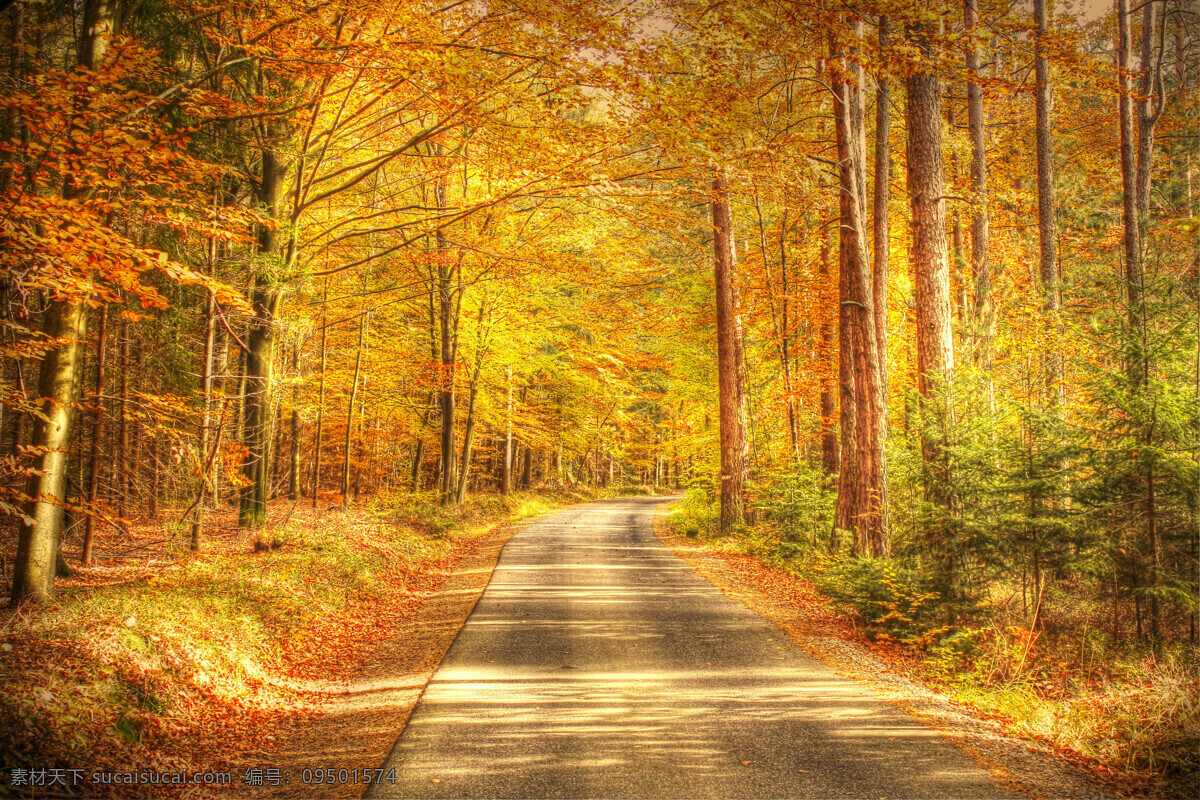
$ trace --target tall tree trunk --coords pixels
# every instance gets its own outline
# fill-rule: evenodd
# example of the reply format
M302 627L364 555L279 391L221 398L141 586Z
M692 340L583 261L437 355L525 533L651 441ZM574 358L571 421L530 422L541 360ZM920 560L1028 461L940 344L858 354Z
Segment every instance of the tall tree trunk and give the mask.
M130 341L127 321L123 316L120 328L120 395L116 467L117 517L124 518L132 482L130 474L130 455L131 443L130 436L129 403Z
M789 306L790 302L787 271L785 240L786 236L786 208L783 213L780 225L781 291L778 311L774 288L775 282L768 250L765 224L756 186L754 202L758 226L760 248L767 285L769 307L776 347L782 369L789 438L793 463L799 463L799 447L796 410L789 347Z
M1162 53L1157 51L1156 41L1159 35L1158 12L1159 3L1155 2L1142 3L1143 19L1141 41L1138 116L1138 144L1136 194L1138 220L1144 245L1146 227L1149 222L1153 157L1157 123L1165 106L1165 99L1162 89Z
M1059 273L1057 262L1057 231L1054 190L1053 149L1051 124L1052 102L1052 85L1044 41L1049 31L1047 0L1034 0L1034 10L1037 27L1035 43L1036 104L1035 109L1039 245L1040 249L1040 272L1047 322L1049 342L1047 349L1046 378L1052 404L1058 405L1061 399L1062 363L1057 343L1060 301Z
M255 313L247 333L243 401L244 415L243 432L246 454L243 463L243 475L248 482L242 491L239 523L243 528L256 529L265 525L270 484L270 462L271 428L273 405L271 401L274 360L274 325L279 299L279 292L262 278L256 278L252 298L252 303Z
M52 597L64 515L61 500L66 497L68 464L74 409L79 400L85 356L87 306L82 298L51 299L44 316L44 333L59 344L42 358L38 392L46 406L44 419L35 419L32 443L40 452L31 465L33 471L25 489L30 500L25 513L31 522L19 528L10 602L14 607L25 601L41 602ZM84 26L77 63L93 71L101 66L119 22L119 3L115 0L86 0L84 4ZM69 199L82 196L89 189L70 177L61 188L63 196Z
M249 484L243 490L239 521L243 528L256 529L266 524L271 471L271 441L275 325L280 299L278 266L281 250L281 238L277 227L262 226L258 239L258 250L266 265L255 277L251 297L254 314L250 321L247 337L245 388L243 397L245 409L243 474ZM269 217L276 220L281 219L284 199L284 186L290 165L284 160L285 123L279 121L269 125L268 138L261 151L261 175L259 199Z
M1137 179L1136 192L1140 248L1145 248L1149 235L1153 156L1157 122L1166 103L1162 85L1162 52L1156 53L1156 40L1158 36L1157 3L1143 3L1143 19L1140 61ZM1154 430L1154 410L1152 406L1150 419L1142 425L1142 440L1145 452L1146 487L1144 499L1146 549L1149 557L1150 607L1150 630L1152 642L1157 649L1161 644L1161 610L1158 590L1161 584L1162 551L1158 532L1155 483ZM1140 341L1142 375L1139 380L1142 388L1148 387L1151 364L1148 331L1148 321L1144 298L1145 267L1143 258L1139 258L1136 279L1139 284L1138 324L1136 328Z
M740 341L736 292L736 263L732 215L728 199L728 191L724 178L718 177L713 180L713 219L719 394L720 448L721 456L720 495L720 525L722 532L744 523L745 515L743 495L746 477L746 434L743 419L744 412L742 382L744 373L739 369Z
M1123 193L1123 244L1125 267L1125 282L1128 295L1128 314L1131 334L1141 328L1139 311L1142 306L1140 232L1137 202L1138 198L1137 167L1135 155L1133 95L1130 83L1130 53L1132 46L1129 15L1129 0L1116 0L1118 25L1117 60L1118 102L1121 138L1120 147ZM1137 345L1133 344L1129 358L1131 379L1139 380Z
M139 414L130 413L129 427L130 433L130 446L127 452L129 460L129 470L128 475L129 489L128 502L133 509L137 508L139 500L144 499L145 485L143 474L143 452L144 448L143 423ZM134 343L131 364L142 364L144 360L144 346L140 338ZM136 371L134 378L134 390L140 394L144 388L144 372ZM135 402L132 407L136 408L141 402Z
M8 9L10 20L10 33L8 67L11 91L17 91L17 87L22 86L25 70L25 2L16 2ZM15 140L24 142L27 134L23 119L18 111L10 110L5 116L2 131L5 141ZM13 168L10 166L0 170L0 192L7 191L12 184Z
M74 407L77 402L77 372L83 368L88 309L83 302L54 301L46 311L44 332L60 344L43 357L39 380L39 394L45 399L44 418L35 419L32 442L43 451L33 461L34 474L28 480L25 493L32 499L25 511L32 524L22 524L19 530L10 604L15 607L25 601L40 602L53 598L55 570L62 530L64 508L60 501L67 496L68 459L71 442Z
M927 489L930 499L940 504L946 504L950 478L944 452L948 414L948 381L953 368L953 349L949 274L947 252L939 81L935 73L915 72L906 78L908 141L908 191L911 208L913 247L913 267L916 301L916 332L918 389L930 419L922 428L922 455L932 479ZM917 31L916 44L931 59L932 50Z
M500 490L502 495L508 495L512 486L513 438L512 423L513 415L512 367L507 367L507 394L506 431L504 439L504 448L501 469L501 475Z
M839 366L844 372L840 378L843 440L842 468L839 478L835 526L853 533L853 553L875 557L887 554L885 462L879 425L882 397L872 290L864 220L865 194L859 181L866 172L861 162L865 132L861 117L853 113L862 90L853 73L842 65L833 78L835 131L838 152L840 225L839 249L841 270L839 319L841 334ZM831 57L839 58L837 42L831 38Z
M300 442L301 422L299 407L300 359L300 341L294 344L293 357L293 369L295 373L295 384L293 388L291 401L290 430L290 462L288 487L288 499L295 501L299 499L301 492Z
M840 467L837 431L834 427L835 401L833 382L833 314L826 299L822 299L820 303L818 359L820 423L823 473L828 479L838 473ZM822 291L829 286L830 262L829 234L822 227L820 231L819 270L820 286Z
M211 476L215 472L210 454L212 394L213 388L213 356L215 340L217 307L215 294L208 292L205 320L205 344L201 367L202 380L201 384L202 402L201 419L199 429L199 457L200 481L199 496L193 514L190 535L190 549L197 553L201 548L205 507L210 490L214 490L213 495L215 501L215 487L210 486Z
M159 496L161 489L161 472L158 457L158 449L159 439L157 435L151 438L149 449L150 486L147 501L147 507L148 515L151 520L157 520L159 508Z
M798 465L801 461L800 446L799 424L792 366L791 325L791 289L789 275L789 265L787 257L787 211L785 207L781 217L779 238L780 256L780 271L783 294L781 301L781 361L784 371L787 400L789 441L794 464ZM673 458L676 476L678 476L677 453ZM676 480L675 488L679 487Z
M455 500L458 505L465 502L468 483L475 426L476 405L483 363L486 355L485 326L486 301L480 304L477 332L474 365L470 379L468 406L461 460L460 472Z
M228 390L228 386L232 379L230 348L231 344L231 337L214 325L218 343L215 347L214 391L219 377L220 389L222 400L220 407L220 424L222 428L228 411L228 398L233 394ZM220 507L222 486L220 469L214 468L210 474L211 478L210 497L213 509ZM218 453L221 437L219 433L213 445Z
M92 413L92 433L87 498L90 508L86 516L81 561L84 566L90 565L92 560L95 512L98 499L101 466L100 455L104 437L104 393L108 322L107 303L100 308L99 330L97 339L95 397Z
M1145 393L1151 368L1145 300L1145 272L1143 250L1147 238L1155 128L1163 106L1161 90L1161 53L1156 62L1155 45L1157 22L1155 3L1144 4L1140 62L1139 97L1136 104L1137 148L1135 161L1133 128L1135 105L1130 86L1130 53L1132 49L1128 0L1117 0L1119 108L1122 164L1125 279L1128 306L1129 342L1127 348L1127 368L1132 395L1139 396ZM1137 421L1139 443L1144 454L1145 490L1143 501L1145 572L1150 589L1150 635L1156 647L1160 644L1161 612L1157 590L1161 581L1161 547L1158 534L1153 447L1153 422Z
M454 272L448 261L447 245L443 231L439 228L436 234L436 251L439 333L440 350L439 357L439 402L441 414L439 502L444 505L453 502L455 495L455 405L456 363L454 328L455 305L454 301L453 276ZM439 172L434 185L435 201L438 208L443 210L447 205L447 185L445 173ZM435 145L435 154L442 156L442 145Z
M459 504L465 503L470 468L476 416L476 403L479 385L479 375L480 371L477 367L472 376L470 386L465 430L455 503Z
M320 369L318 403L314 450L314 458L312 476L312 507L317 508L320 485L321 463L323 440L323 425L327 356L327 331L328 327L326 305L328 298L329 279L326 278L323 291L320 357Z
M358 390L366 331L366 311L359 316L360 324L353 379L347 414L341 487L343 508L349 508L350 473L354 411Z
M989 255L989 219L988 208L986 126L982 87L978 81L981 64L975 32L978 22L978 0L964 0L964 17L967 34L966 66L968 71L967 90L967 107L969 136L971 143L971 180L973 205L971 223L971 259L974 288L972 305L975 331L980 338L980 363L990 372L990 352L993 323L993 308L991 298Z
M890 240L889 212L890 180L890 122L891 88L886 73L881 73L877 81L876 102L873 201L872 219L873 249L872 292L880 387L882 398L879 421L880 439L886 445L888 430L887 402L889 393L888 356L888 284ZM879 19L879 42L881 50L888 48L889 24L886 16Z

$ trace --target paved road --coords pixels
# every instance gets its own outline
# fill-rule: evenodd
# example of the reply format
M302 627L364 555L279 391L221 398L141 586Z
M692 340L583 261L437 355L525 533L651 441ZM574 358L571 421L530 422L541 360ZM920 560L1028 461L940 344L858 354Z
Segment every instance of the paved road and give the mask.
M775 625L721 594L654 538L651 522L660 500L624 499L577 506L527 526L507 544L490 583L430 684L384 766L397 769L398 784L381 784L369 797L621 798L740 797L1007 798L984 771L928 729L791 645Z

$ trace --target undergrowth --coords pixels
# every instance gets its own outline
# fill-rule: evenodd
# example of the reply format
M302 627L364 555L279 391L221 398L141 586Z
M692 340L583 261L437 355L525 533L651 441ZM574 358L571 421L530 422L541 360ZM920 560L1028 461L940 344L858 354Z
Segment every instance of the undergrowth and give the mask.
M1011 732L1090 758L1103 772L1151 777L1163 783L1168 794L1195 784L1200 771L1200 684L1196 648L1181 646L1158 655L1125 643L1116 646L1092 626L1077 623L1084 615L1079 598L1060 591L1046 593L1041 617L1069 620L1073 623L1027 628L1020 608L1012 608L1013 587L998 580L973 597L943 598L929 578L898 559L851 558L845 536L830 535L833 495L818 489L794 492L787 482L780 482L773 495L762 497L758 523L719 535L717 504L710 487L698 485L670 509L668 523L674 531L702 541L708 549L753 555L812 584L854 622L869 640L903 648L917 666L914 676L1004 723Z

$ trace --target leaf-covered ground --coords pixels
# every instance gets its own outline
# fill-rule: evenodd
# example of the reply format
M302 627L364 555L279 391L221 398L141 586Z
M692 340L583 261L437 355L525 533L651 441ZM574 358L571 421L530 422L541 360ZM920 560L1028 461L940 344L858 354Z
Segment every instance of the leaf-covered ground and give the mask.
M405 497L350 511L317 511L282 501L271 513L285 522L260 535L237 531L231 512L216 515L203 554L179 553L163 525L146 522L102 541L96 565L60 581L56 605L4 612L0 625L0 760L8 769L0 782L0 795L37 796L209 797L287 791L288 769L303 770L307 755L330 744L308 741L330 711L330 698L351 697L369 670L453 572L455 566L504 533L495 528L583 496L524 496L482 497L451 513L418 498ZM312 795L314 774L290 776L292 796ZM151 773L186 773L187 784L149 784ZM403 718L377 734L381 743L400 729ZM313 768L344 767L338 761Z

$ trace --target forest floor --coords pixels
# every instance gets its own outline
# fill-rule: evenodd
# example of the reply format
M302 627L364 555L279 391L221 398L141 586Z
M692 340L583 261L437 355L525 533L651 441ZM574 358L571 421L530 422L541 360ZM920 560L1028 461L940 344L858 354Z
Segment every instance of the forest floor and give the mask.
M885 700L909 712L992 772L996 782L1017 794L1035 798L1157 798L1192 797L1196 787L1189 782L1163 782L1154 775L1117 771L1102 763L1045 740L1020 735L1006 719L950 699L932 686L920 655L897 644L873 641L856 626L852 612L837 606L812 583L780 567L771 565L756 556L723 548L720 541L708 541L681 535L665 513L656 520L656 535L716 587L774 622L796 643L819 660L846 675L871 685Z
M347 512L322 503L274 501L269 529L256 533L238 530L233 510L209 514L203 553L187 553L183 527L142 519L120 534L112 527L99 535L95 564L59 581L55 605L0 612L0 796L212 797L358 796L390 749L416 699L485 585L502 545L524 519L595 497L593 492L481 496L454 510L441 509L428 496L381 498ZM164 772L175 785L147 785Z

